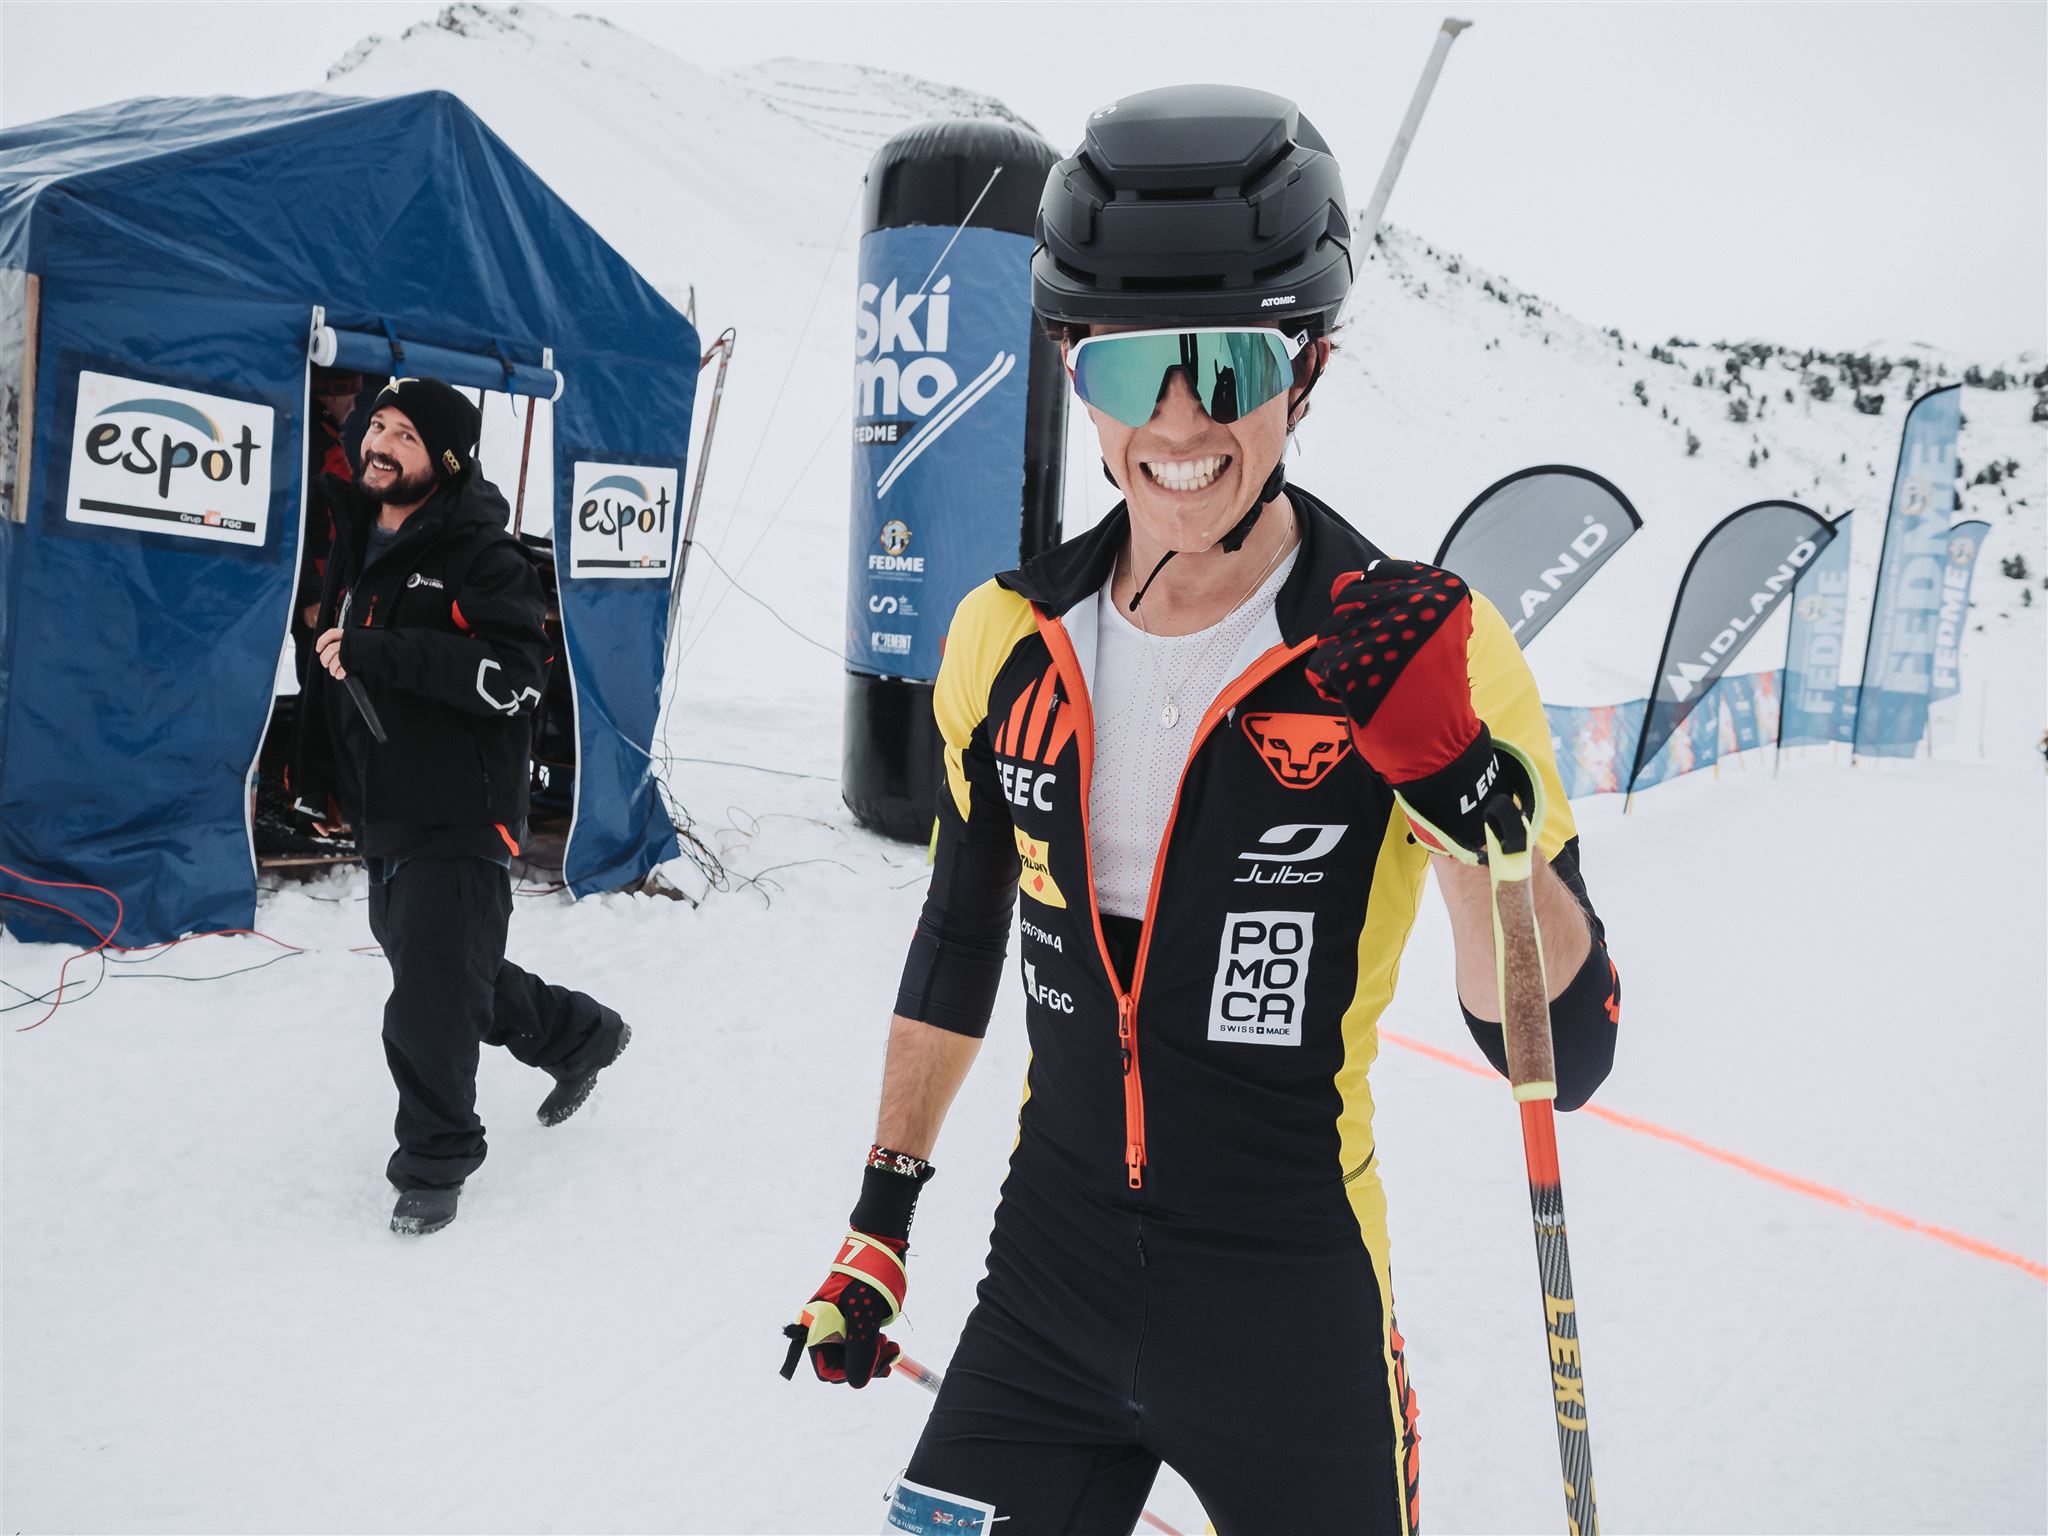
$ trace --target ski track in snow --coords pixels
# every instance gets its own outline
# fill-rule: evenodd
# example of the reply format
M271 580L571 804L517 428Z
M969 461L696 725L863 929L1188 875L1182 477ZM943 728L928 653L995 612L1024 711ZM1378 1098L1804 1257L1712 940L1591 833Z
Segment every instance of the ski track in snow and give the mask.
M692 645L664 719L669 751L816 777L676 761L669 783L745 887L689 905L620 896L518 900L512 958L622 1009L636 1043L572 1121L545 1131L531 1118L548 1080L487 1049L478 1082L493 1151L447 1232L407 1242L385 1232L391 1091L374 1032L389 973L371 954L359 871L265 895L256 923L310 953L207 986L114 980L1 1051L5 1529L176 1531L872 1531L930 1403L907 1381L853 1393L779 1379L780 1328L821 1278L859 1180L895 975L923 893L923 854L864 834L837 800L840 672L748 603L703 561L690 572L678 645ZM1625 979L1623 1041L1601 1104L2035 1260L2048 1257L2048 1048L2041 1001L2043 624L1996 560L2043 549L2043 429L2026 421L2031 391L1965 390L1965 468L2017 456L2018 478L1972 489L1959 514L1991 517L1957 701L1933 761L1850 766L1821 750L1729 762L1638 798L1580 803L1587 871ZM2048 1529L2048 1286L2017 1270L1782 1189L1583 1115L1559 1122L1602 1512L1615 1532ZM845 401L854 232L833 246L871 143L932 109L996 110L941 85L791 61L713 76L600 22L526 9L359 48L331 89L383 93L451 84L676 302L695 284L705 331L741 327L699 536L744 583L828 647L844 601ZM1745 501L1786 494L1832 510L1883 505L1904 404L1896 381L1881 417L1799 397L1744 426L1690 376L1723 363L1704 345L1665 365L1427 243L1393 229L1364 269L1341 352L1290 470L1396 553L1425 557L1466 500L1531 462L1582 462L1631 495L1646 527L1530 653L1549 698L1594 703L1642 694L1679 571L1705 529ZM1439 1532L1555 1529L1557 1464L1518 1129L1505 1088L1389 1046L1374 1074L1400 1315L1421 1402L1424 1518ZM1025 1067L1020 998L1007 988L920 1205L905 1349L942 1370L973 1298ZM1477 1061L1453 1002L1448 926L1428 897L1385 1028ZM1078 426L1068 464L1068 527L1087 527L1112 499ZM146 968L204 976L272 955L257 939L179 949ZM52 986L63 951L0 938L0 970L31 991ZM1150 1507L1191 1536L1204 1517L1170 1470ZM1252 1300L1218 1334L1256 1336ZM1775 664L1775 627L1741 665Z

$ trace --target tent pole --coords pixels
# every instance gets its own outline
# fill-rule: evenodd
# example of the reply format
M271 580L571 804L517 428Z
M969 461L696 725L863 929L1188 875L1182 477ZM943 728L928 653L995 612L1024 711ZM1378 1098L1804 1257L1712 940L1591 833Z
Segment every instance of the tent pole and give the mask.
M526 489L535 410L538 402L537 397L528 396L528 409L525 415L517 489L511 530L516 538L523 527L523 502Z
M727 369L736 341L736 328L727 327L700 360L700 373L717 356L718 369L690 501L679 547L675 574L673 579L668 624L668 640L672 641L674 628L680 605L687 565L696 527Z
M15 523L26 523L33 450L40 301L40 276L30 271L25 276L25 306L22 371L17 410L17 454L12 502L8 512Z

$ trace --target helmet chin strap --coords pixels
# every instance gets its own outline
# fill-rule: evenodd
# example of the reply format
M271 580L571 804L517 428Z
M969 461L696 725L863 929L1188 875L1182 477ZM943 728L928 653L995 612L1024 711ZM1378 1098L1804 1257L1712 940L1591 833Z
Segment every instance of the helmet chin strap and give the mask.
M1249 537L1265 505L1280 495L1285 482L1285 449L1246 512L1217 542L1225 552L1234 553L1240 550ZM1290 422L1288 430L1291 438L1294 416L1319 380L1323 369L1319 352L1310 374L1297 395L1289 402ZM1136 611L1142 598L1177 551L1167 550L1135 593L1129 605L1129 611ZM1117 484L1105 461L1103 467L1106 478Z
M1285 481L1284 457L1276 463L1248 510L1217 542L1225 552L1235 553L1240 550L1248 538L1265 505L1279 495ZM1128 606L1130 611L1135 611L1146 592L1178 551L1168 550L1160 559L1135 593Z

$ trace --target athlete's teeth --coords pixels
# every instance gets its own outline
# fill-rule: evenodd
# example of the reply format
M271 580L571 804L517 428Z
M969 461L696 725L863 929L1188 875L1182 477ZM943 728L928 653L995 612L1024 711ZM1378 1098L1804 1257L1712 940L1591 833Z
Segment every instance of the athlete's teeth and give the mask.
M1202 459L1188 461L1147 463L1145 467L1156 482L1169 489L1184 491L1204 488L1216 478L1227 461L1227 456L1213 455Z

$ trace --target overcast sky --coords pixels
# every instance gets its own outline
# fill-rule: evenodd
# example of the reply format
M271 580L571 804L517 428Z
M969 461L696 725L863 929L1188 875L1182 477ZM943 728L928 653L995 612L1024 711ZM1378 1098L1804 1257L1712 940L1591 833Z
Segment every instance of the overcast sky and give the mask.
M1480 4L1457 11L1477 22L1455 45L1388 216L1590 319L1640 338L1765 336L1793 345L1857 346L1874 339L1928 341L1988 360L2048 341L2048 5L1637 5ZM1435 5L1099 4L780 5L584 4L704 68L793 54L917 73L999 95L1064 150L1076 141L1088 110L1134 91L1175 81L1229 79L1294 96L1344 160L1353 205L1365 203L1445 10ZM261 93L321 86L327 65L365 33L394 34L438 8L417 3L12 4L0 8L0 122L10 125L139 94Z

